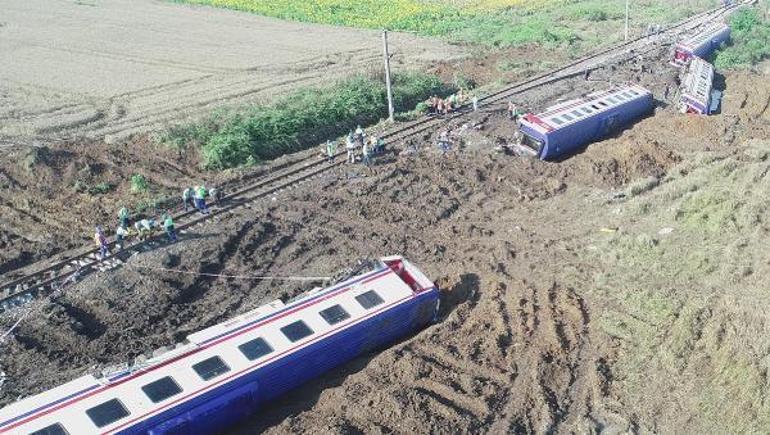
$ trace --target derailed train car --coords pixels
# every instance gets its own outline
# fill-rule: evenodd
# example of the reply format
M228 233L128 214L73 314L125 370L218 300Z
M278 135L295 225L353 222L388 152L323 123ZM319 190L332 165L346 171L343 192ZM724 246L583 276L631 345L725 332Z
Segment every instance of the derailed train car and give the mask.
M682 113L701 114L707 115L711 113L714 73L714 69L712 65L699 57L693 57L690 62L688 69L682 81L680 96L679 109Z
M522 134L522 142L519 149L543 160L553 160L572 154L592 142L607 136L621 128L642 118L653 111L654 104L653 95L649 90L637 85L628 85L594 93L581 98L565 102L551 107L539 114L527 114L519 119L519 129Z
M439 301L439 290L418 268L401 256L384 257L367 272L325 289L316 289L285 304L279 300L220 324L188 336L186 342L141 364L102 377L86 376L38 395L27 398L0 410L0 433L47 435L107 433L132 434L204 434L218 432L270 403L272 399L336 366L416 331L436 318Z
M731 28L726 23L715 23L706 27L696 34L676 44L671 62L672 65L679 67L686 67L693 57L707 58L722 44L730 40Z

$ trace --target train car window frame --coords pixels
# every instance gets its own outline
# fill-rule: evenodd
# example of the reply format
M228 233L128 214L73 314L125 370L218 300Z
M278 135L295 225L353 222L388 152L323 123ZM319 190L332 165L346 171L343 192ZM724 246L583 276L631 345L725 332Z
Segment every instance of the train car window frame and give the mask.
M85 411L86 414L90 419L98 428L102 428L112 424L130 415L130 413L123 403L119 399L115 398L104 402L96 406L90 408Z
M320 311L319 314L329 325L334 325L350 318L350 314L339 304L335 305Z
M619 102L616 98L612 96L609 96L605 98L612 104L614 105L619 103Z
M572 116L567 113L564 113L560 116L563 118L568 121L572 121L575 119Z
M376 306L380 305L384 303L384 301L380 295L374 290L370 290L355 296L356 301L365 309L368 310Z
M600 100L601 101L597 101L596 104L604 108L608 107L608 103Z
M59 423L55 423L53 424L33 432L28 435L69 435L69 432Z
M239 351L244 355L244 357L250 361L256 360L273 352L274 350L272 346L262 337L259 337L248 341L238 346Z
M208 381L230 371L230 367L224 362L221 357L215 355L192 365L192 368L203 381Z
M562 120L558 117L553 117L552 119L551 117L551 121L559 126L560 126L564 124L564 121Z
M166 376L149 383L140 388L152 403L159 403L180 393L183 391L177 382L170 376Z
M578 109L574 110L570 113L573 115L578 119L582 118L583 116L583 115Z
M280 328L281 333L292 343L299 341L313 334L315 332L302 320L298 320Z

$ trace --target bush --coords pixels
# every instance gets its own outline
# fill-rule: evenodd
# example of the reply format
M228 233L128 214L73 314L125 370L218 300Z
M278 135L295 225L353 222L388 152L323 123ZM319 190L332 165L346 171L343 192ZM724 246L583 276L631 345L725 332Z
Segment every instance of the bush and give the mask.
M142 193L148 191L148 183L146 179L143 175L139 174L132 175L130 180L131 186L131 191L134 193Z
M248 107L237 111L219 112L196 127L188 125L169 131L167 135L174 144L201 143L203 167L218 170L252 164L313 146L326 140L343 134L359 125L369 125L387 116L386 92L383 80L358 75L327 88L309 89L298 91L266 107ZM455 87L446 85L436 76L414 72L397 74L393 78L393 96L395 109L399 112L409 111L432 95L447 95L456 91Z
M732 69L745 68L757 64L765 59L770 58L770 23L764 20L759 11L754 8L745 8L738 11L731 19L732 35L732 43L717 52L714 60L715 66L719 69Z

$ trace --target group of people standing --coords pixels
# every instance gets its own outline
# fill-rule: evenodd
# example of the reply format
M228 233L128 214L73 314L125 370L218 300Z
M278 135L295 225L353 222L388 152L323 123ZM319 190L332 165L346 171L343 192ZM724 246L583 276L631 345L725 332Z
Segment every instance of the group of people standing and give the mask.
M369 137L360 125L354 131L350 131L345 140L345 146L347 154L346 162L352 164L359 160L359 151L360 153L360 161L368 166L371 165L373 157L384 152L385 145L384 140L373 135ZM336 154L336 144L332 141L327 141L326 146L326 156L330 162Z
M135 231L131 231L130 226L130 212L127 207L122 207L118 212L118 224L115 233L115 248L119 251L123 249L126 241L129 237L136 236L142 241L147 239L161 225L164 229L169 242L175 242L177 239L174 220L169 212L165 212L160 218L160 225L155 218L145 218L135 221L133 226ZM99 224L95 229L94 240L99 250L98 256L101 261L111 255L109 247L109 242L102 227Z
M437 115L446 115L453 112L458 109L463 105L467 103L469 99L472 103L474 112L478 110L478 98L475 96L469 98L469 97L462 88L456 93L446 98L441 98L435 95L429 98L426 103L428 107L428 114Z
M215 201L221 200L221 191L215 187L212 187L210 191L203 184L192 187L186 188L183 192L182 198L184 210L186 212L192 209L198 210L201 214L208 214L210 211L206 203L206 198L211 197Z

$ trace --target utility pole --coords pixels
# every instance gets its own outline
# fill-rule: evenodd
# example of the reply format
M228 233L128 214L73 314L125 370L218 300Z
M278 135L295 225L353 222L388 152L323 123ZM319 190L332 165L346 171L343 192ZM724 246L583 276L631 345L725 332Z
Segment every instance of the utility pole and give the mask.
M390 57L388 47L387 30L383 30L383 47L384 53L385 75L388 104L389 121L394 123L394 109L392 93L390 73Z
M625 26L625 36L624 40L628 42L629 34L629 6L630 0L626 0L626 5Z

